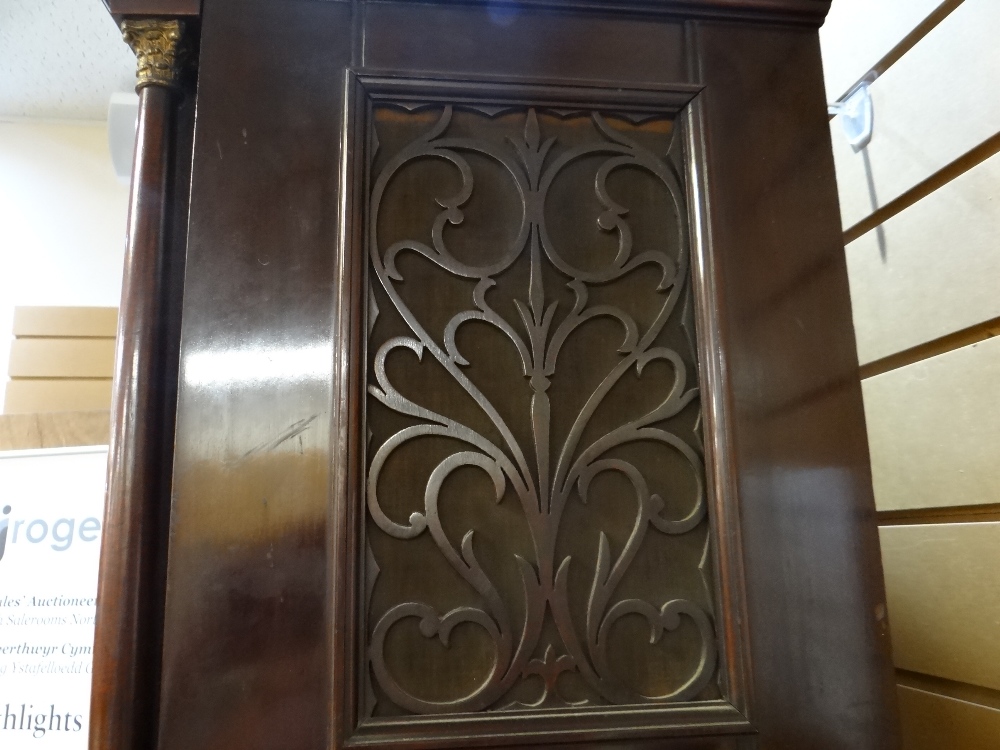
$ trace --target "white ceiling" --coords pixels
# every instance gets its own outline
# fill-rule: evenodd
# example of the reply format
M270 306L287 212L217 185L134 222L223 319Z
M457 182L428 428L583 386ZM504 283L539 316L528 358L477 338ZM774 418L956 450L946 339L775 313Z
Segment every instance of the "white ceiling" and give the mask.
M28 118L106 120L110 95L115 91L129 91L134 85L135 57L121 38L113 20L100 0L0 0L0 118Z

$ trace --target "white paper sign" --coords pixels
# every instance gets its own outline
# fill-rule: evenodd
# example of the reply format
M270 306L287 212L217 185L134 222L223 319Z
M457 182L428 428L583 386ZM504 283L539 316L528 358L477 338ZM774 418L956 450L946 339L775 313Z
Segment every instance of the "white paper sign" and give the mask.
M0 747L4 750L83 750L87 747L96 590L103 514L107 447L0 452Z

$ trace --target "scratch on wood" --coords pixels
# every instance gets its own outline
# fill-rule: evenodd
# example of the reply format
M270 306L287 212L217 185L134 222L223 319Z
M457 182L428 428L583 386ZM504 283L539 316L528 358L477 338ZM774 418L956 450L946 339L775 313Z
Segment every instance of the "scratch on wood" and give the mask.
M300 435L310 427L311 424L320 416L318 413L306 418L295 422L273 439L257 446L244 453L240 458L235 461L231 462L231 465L237 465L260 453L266 453L274 450L283 443Z

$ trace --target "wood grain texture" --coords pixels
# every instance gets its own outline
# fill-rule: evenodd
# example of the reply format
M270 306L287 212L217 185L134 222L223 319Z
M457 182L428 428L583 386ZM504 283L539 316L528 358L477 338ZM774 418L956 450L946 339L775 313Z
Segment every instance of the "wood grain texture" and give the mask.
M202 0L102 0L111 13L119 20L124 16L155 16L178 17L197 17L201 11Z
M1000 6L993 0L966 0L870 87L876 112L873 139L865 151L855 154L843 136L838 118L830 122L840 195L843 228L847 229L976 146L1000 131L1000 99L982 96L983 89L1000 80L1000 59L992 30L1000 23Z
M351 59L351 6L341 2L217 0L204 7L187 273L184 297L180 380L158 746L161 750L320 750L328 745L329 596L327 523L330 495L332 379L334 352L334 289L343 70Z
M590 702L598 698L602 707L596 711L587 708L577 708L569 711L538 711L536 706L523 705L519 711L492 711L476 714L468 710L469 701L463 701L461 708L456 703L449 712L452 716L404 716L390 722L386 716L400 711L394 707L386 695L391 689L394 701L413 705L413 693L409 695L392 689L393 680L384 673L379 677L379 683L371 689L385 691L376 693L372 719L366 718L350 741L383 744L404 742L426 745L432 743L447 743L449 746L469 741L464 738L475 736L479 743L511 741L516 738L518 742L540 742L544 738L554 740L578 736L581 739L611 738L612 737L660 736L663 738L707 731L717 734L749 730L737 709L717 700L714 703L691 702L696 694L699 701L718 695L713 687L703 692L698 687L689 692L685 700L672 701L649 701L647 706L604 706L604 701L628 703L628 699L611 699L606 695L599 697L591 693ZM661 147L657 151L670 151L677 157L684 142L681 136L688 125L677 123L676 129L681 131L673 141L673 147L668 149L663 138L671 128L665 127L669 125L669 114L691 100L692 86L666 87L632 89L625 86L603 87L561 86L534 86L535 87L502 85L497 83L470 81L465 82L450 80L421 81L408 79L363 78L351 90L357 92L350 100L358 104L351 112L365 112L368 96L381 102L393 101L396 97L407 95L421 101L420 97L436 99L440 97L442 101L467 101L469 97L477 97L483 104L492 107L497 101L512 100L519 101L518 97L538 97L533 100L541 106L541 102L565 107L569 102L584 102L583 106L588 109L614 107L614 111L620 107L629 107L631 112L637 106L653 107L662 114L652 120L643 117L644 125L634 130L634 136L644 142L651 137L659 141ZM491 402L499 407L504 415L504 421L514 430L513 442L523 443L526 439L530 445L530 427L525 434L525 424L518 419L519 413L527 414L528 408L522 411L516 406L521 396L515 396L513 412L509 401L512 394L523 394L526 384L519 366L513 371L506 369L505 364L510 360L505 355L514 353L501 346L485 350L479 347L470 358L472 366L464 371L476 381L476 385L485 388L484 394L489 394ZM521 515L515 508L524 503L524 519L531 528L532 535L552 533L544 530L545 526L559 519L568 518L567 524L584 524L587 527L599 519L598 511L593 508L580 516L574 516L568 506L565 516L528 510L531 506L530 498L524 498L520 503L515 500L504 505L508 523L512 523L508 531L498 536L489 532L491 527L495 532L495 511L488 510L495 503L472 502L476 496L475 489L470 490L465 504L469 508L464 513L467 521L475 527L476 539L507 539L510 543L516 544L521 523L517 523ZM424 550L425 558L412 559L401 571L397 566L390 566L391 558L386 558L386 537L377 538L378 530L369 522L366 537L371 545L372 554L378 555L376 567L368 561L369 553L366 553L360 559L356 550L353 565L349 556L346 562L338 562L348 573L345 574L347 577L363 563L380 581L395 586L410 575L409 571L422 573L418 588L424 589L424 581L448 581L449 569L440 555L427 555L426 547L418 548ZM603 346L594 340L583 350L575 350L586 355L583 361L577 360L570 365L568 371L556 367L552 373L552 414L557 414L566 403L571 403L592 390L580 385L578 378L587 371L593 371L595 360L603 364L598 365L600 373L609 363L601 359L602 354L611 354L613 360L620 356L612 353L620 346L620 341L608 342L610 346ZM559 135L565 138L571 138L578 148L581 142L588 143L588 123L592 120L571 114L558 117L546 106L533 121L541 127L547 139ZM456 130L469 134L471 128L495 135L497 127L510 129L513 126L515 133L525 128L525 117L530 121L534 118L519 107L520 118L510 112L499 117L485 117L464 112L452 113L451 120ZM427 370L418 371L415 378L402 376L402 380L407 383L406 392L418 392L420 400L429 399L438 404L454 417L456 405L460 412L466 415L459 420L472 419L472 424L481 426L481 420L475 418L475 415L452 401L449 405L449 394L455 394L440 378L433 385L424 380ZM377 404L373 401L367 425L358 425L355 421L349 422L348 429L352 430L352 447L348 448L347 457L361 455L364 449L362 446L369 445L373 454L386 437L383 420L387 412L381 412L380 418L377 417ZM414 195L433 195L444 187L418 189L405 195L405 202L400 201L404 196L397 194L395 203L385 211L393 222L419 222L429 216L420 210L429 208L435 213L440 209L429 200L425 202ZM375 281L373 272L372 285L379 285L379 291L373 292L370 321L375 323L375 329L380 336L384 330L394 331L391 335L395 336L399 330L398 324L393 325L395 306L401 303L389 300L385 295L395 294L388 289L394 288L393 284L386 286L384 281ZM385 154L391 154L394 147L398 147L399 128L408 118L400 115L396 108L390 109L388 107L375 109L380 114L379 143L378 159L388 158ZM563 528L559 537L572 539L577 546L572 556L575 566L585 569L589 561L593 559L595 546L589 544L590 539L596 544L596 537ZM684 577L683 569L687 567L689 574L698 564L689 556L687 565L679 560L670 566L669 581L643 581L643 576L633 578L629 591L638 591L634 586L678 585ZM450 657L438 652L438 657L433 660L433 667L450 666L451 679L463 674L456 667L464 666L466 680L470 674L484 674L480 663L478 670L474 662L467 658L464 662L459 661L459 655L452 653L452 648L449 648ZM419 470L419 458L416 464L410 464L412 470L404 476L393 475L396 479L387 478L380 483L383 489L390 489L395 496L399 492L405 497L410 492L424 493L420 485L414 486L407 481L411 474L421 475L425 473ZM584 668L591 668L587 658L578 650L573 649L574 637L565 634L575 631L575 625L567 625L569 630L564 630L561 624L559 630L563 635L557 636L555 641L550 641L554 634L546 637L546 642L557 644L554 656L567 646L579 661L581 673ZM600 241L600 234L591 234L592 221L569 221L578 227L588 227L589 232L580 238L583 244L572 243L575 249L572 256L577 261L583 252L594 252L593 241ZM365 289L356 274L363 270L360 264L352 266L355 270L351 278L353 283L346 284L343 318L348 318L352 309L356 309L356 299L353 296L358 289ZM719 631L734 632L734 639L738 639L738 616L734 607L724 605L717 619ZM541 552L532 553L521 548L525 560L537 561L539 575L543 581L555 572L555 566L545 556L544 547ZM659 243L655 232L651 235L647 224L645 233L641 214L628 222L637 235L647 238L643 246L650 248L663 246L662 240ZM349 134L351 144L360 140L362 143L368 139L360 138L367 125L365 116L349 117ZM353 483L347 482L346 496L335 496L334 502L337 507L357 507L358 488ZM350 617L351 607L345 608L346 622L340 621L334 626L334 633L349 632L355 621L364 622L364 612ZM368 611L377 613L385 607L385 589L377 583L374 589ZM438 674L436 686L435 675L438 670L433 671L428 667L419 672L418 678L425 675L430 678L416 693L425 693L437 686L439 690L441 677ZM704 398L709 401L709 410L722 406L718 397L719 384L710 378L705 381L709 385L703 390L713 396ZM488 375L483 370L477 369L476 364L491 360L498 366L487 368L508 376L509 381L497 390L496 373ZM363 205L364 185L350 180L346 192L354 196L349 205ZM738 690L734 684L738 679L720 678L725 694L733 702L745 691L740 687ZM742 673L743 661L731 646L728 654L728 662L723 668L725 671ZM343 690L349 701L359 694L362 701L366 691L352 680L343 680L346 684ZM531 684L517 683L515 690L520 690L520 702L538 700ZM351 265L351 258L361 256L360 243L345 244L344 267ZM464 247L463 257L469 257L469 253L496 252L493 243L476 244L473 247ZM495 548L484 552L484 564L495 570L499 559L501 562L504 556L496 554L499 550ZM729 532L724 531L726 524L733 525L734 518L717 519L715 539L728 539ZM348 398L355 403L361 403L366 392L363 383L357 383L350 389ZM348 702L343 706L343 723L347 731L352 731L354 709ZM713 454L717 437L714 423L705 426L705 440ZM334 663L334 675L352 675L358 671L356 665ZM483 505L482 510L487 511L480 522L472 523L467 516L471 506ZM550 225L541 217L535 215L532 221L540 221L542 226L551 226L554 231L560 227L559 222L562 219L554 210L549 215L553 223ZM429 114L426 109L413 117L411 127L418 126L421 133L427 126L426 120ZM359 538L357 526L344 525L344 532L338 529L337 537L346 537L348 540ZM716 296L701 282L696 289L699 297L704 298L707 307ZM338 590L343 591L343 596L349 598L356 587L349 581L338 581ZM577 200L570 200L567 213L570 217L579 215L584 205ZM419 288L442 282L441 275L416 280ZM554 421L559 426L551 433L552 441L557 445L564 434L559 433L570 426ZM510 220L521 214L520 210L496 211L496 217ZM549 156L558 164L561 150L558 138L550 144L554 149ZM544 285L549 291L546 294L558 294L558 289L563 286L552 278ZM588 683L575 685L574 694L579 695L581 689L589 691L587 684L594 684L596 675L588 675ZM584 592L578 590L571 595L575 602L570 602L579 606L586 600ZM694 592L703 590L699 575L687 580L695 585L688 590ZM723 541L721 545L732 558L738 556L738 549ZM732 581L731 562L722 569L720 578ZM675 344L688 351L693 344L685 341L682 335L675 338ZM698 543L688 548L699 560L704 548ZM626 199L620 182L616 194L630 205L635 205L634 198ZM459 507L445 500L444 505L451 509L444 512L451 518ZM387 664L381 657L381 650L372 652L373 663ZM554 362L554 352L560 346L553 343L545 361ZM609 425L596 415L590 421L591 426ZM543 424L545 417L539 417L536 404L530 410L536 415L536 424ZM714 353L716 347L707 341L701 342L703 349ZM429 713L426 709L435 707L425 703L419 704L417 713ZM426 653L419 645L407 653L415 656ZM627 296L633 298L643 296L638 288L632 288ZM359 326L364 330L359 319L350 336L353 339L361 335L357 333ZM537 596L552 596L535 589L531 597L537 605ZM433 294L433 306L441 305L442 294ZM483 171L476 178L476 185L482 186L486 180ZM391 236L395 236L390 224L378 222ZM512 587L518 591L511 598L520 601L521 583ZM560 327L563 320L556 311L553 326ZM644 692L653 695L663 695L663 689L656 688ZM552 696L548 702L556 709L559 706L559 698ZM419 301L408 295L406 305L418 305ZM361 159L366 150L349 147ZM511 292L508 279L502 279L501 286ZM460 586L457 593L454 589L447 594L450 599L465 588ZM478 148L471 143L481 143L480 141L467 141L467 149ZM546 263L553 257L550 249L545 251ZM514 698L503 698L499 705L510 703ZM661 424L661 429L672 429L666 424L666 416ZM720 516L733 514L731 510L719 511ZM715 324L706 320L705 326L714 330ZM534 484L534 479L521 479L516 481ZM366 575L357 574L362 580L374 580ZM512 282L519 285L523 281L528 286L528 278ZM461 242L461 233L456 232L455 242ZM355 363L357 357L352 354L346 358ZM564 235L544 233L564 240ZM524 640L535 638L529 630ZM673 642L675 648L678 640L671 638L663 640ZM341 649L335 640L335 653L339 653ZM516 231L518 226L507 226L505 229ZM426 302L419 309L429 312ZM610 530L615 526L614 522L603 528ZM639 460L642 463L643 459L632 455L630 460ZM453 295L457 292L446 284L443 289L451 289ZM520 675L520 668L508 674ZM732 584L726 584L727 591L735 587ZM612 299L606 296L601 297L606 303ZM361 705L372 706L371 699ZM561 355L563 358L575 355L568 353ZM677 300L676 287L671 287ZM521 447L514 448L513 444L511 450L521 451ZM369 508L374 508L369 495ZM338 471L340 474L348 473L347 469ZM360 168L354 174L364 174ZM637 640L632 643L642 649ZM547 176L553 176L553 171L546 172ZM478 217L481 230L482 215ZM510 589L504 589L508 595L512 594ZM592 189L593 177L588 180ZM545 606L534 610L540 613ZM348 214L354 216L354 210L349 210ZM514 208L507 202L506 209ZM525 264L520 264L521 270L525 270ZM605 411L605 417L614 415ZM414 457L409 453L408 463ZM719 462L726 463L726 460L720 457ZM354 548L360 552L358 542ZM563 420L568 414L563 410ZM717 504L722 506L727 504L720 501ZM504 201L496 201L503 207ZM540 256L538 268L542 268ZM534 270L530 278L536 278ZM540 459L540 465L544 464L544 458ZM501 690L507 690L500 682ZM590 167L597 169L599 163ZM398 554L402 548L395 547ZM521 469L512 469L515 474ZM702 662L707 667L711 662ZM501 579L497 579L497 585L501 584ZM560 334L554 334L554 341ZM463 344L463 351L469 343ZM348 460L348 467L354 463ZM369 485L369 492L375 485ZM439 600L437 595L431 601ZM403 630L400 625L394 629ZM619 295L619 303L624 299ZM694 594L703 598L704 594ZM728 597L723 597L724 601L729 601ZM411 676L409 684L414 684ZM620 567L624 573L625 565ZM663 194L657 194L662 200ZM615 410L620 416L621 410ZM422 480L413 480L416 484ZM547 588L550 584L541 584ZM374 662L375 658L379 658L379 662ZM555 109L556 113L564 110ZM562 200L567 200L564 193ZM434 459L434 464L441 458ZM412 550L407 555L415 554ZM698 253L698 250L692 250L693 253ZM516 122L511 122L513 116ZM672 214L676 209L670 209ZM564 359L561 360L566 368Z
M684 77L685 57L682 23L669 21L652 23L628 16L610 16L595 24L593 17L577 14L556 14L531 7L513 13L498 24L487 9L475 4L433 5L416 2L376 2L363 5L367 27L380 31L365 39L363 64L373 69L398 70L420 67L429 70L508 76L537 77L544 71L551 78L645 82L675 81ZM584 47L589 53L583 57L575 51ZM466 30L461 36L454 35L457 28Z
M112 388L112 378L79 379L69 378L51 379L33 378L31 379L12 379L7 382L4 405L4 414L22 414L26 413L101 410L110 411Z
M882 527L880 532L895 663L899 668L1000 690L1000 673L996 668L1000 655L1000 634L996 623L1000 620L1000 590L996 585L995 571L1000 563L1000 522Z
M49 378L111 378L114 368L115 338L16 338L11 345L9 373L12 378Z
M572 736L583 747L885 750L896 746L891 672L847 284L815 31L785 25L693 23L682 31L672 20L640 18L627 3L602 6L520 6L513 20L481 4L354 3L257 0L218 0L205 6L183 344L158 746L162 750L318 750L348 745L433 747L554 746ZM339 193L340 171L350 172L357 153L345 136L342 83L347 66L393 67L393 73L440 80L489 73L506 83L532 80L568 87L588 85L701 84L698 106L704 118L692 142L710 198L691 210L707 213L711 281L719 297L701 301L719 320L708 356L732 382L721 395L734 462L713 469L741 493L728 534L748 540L744 555L734 542L720 546L743 565L752 658L745 704L755 735L732 706L712 704L697 737L657 738L636 720L626 735L569 711L551 714L560 736L537 729L549 717L511 721L497 712L449 729L445 718L418 735L411 716L397 720L390 741L355 732L365 719L350 705L362 675L343 667L361 648L356 630L361 592L343 582L345 564L360 552L342 519L366 511L357 493L359 452L348 450L346 425L356 423L363 404L339 377L364 367L356 346L368 291L350 282L356 252L335 263L339 232L350 238L363 219ZM725 646L736 650L739 633L734 628Z
M722 19L774 21L819 26L829 11L831 0L522 0L519 5L554 10L612 12L653 16L668 16L701 17ZM201 12L201 0L101 0L117 20L129 15L199 16ZM461 0L466 5L488 5L490 0ZM408 0L418 4L422 0Z
M776 31L752 33L706 25L698 33L705 109L711 237L721 291L722 349L730 383L735 464L731 469L739 485L754 686L753 714L763 748L841 748L881 750L897 746L890 653L854 340L845 259L837 225L836 184L827 180L832 168L816 35Z
M14 308L13 331L14 337L103 337L114 338L117 332L118 312L117 307L76 307L54 306L20 306Z
M186 221L195 94L186 79L180 91L149 85L140 90L136 147L131 190L109 446L109 471L95 629L89 746L96 750L129 750L153 747L156 743L167 529L170 504L180 302L186 247ZM189 37L194 55L197 51L197 38Z
M1000 295L988 279L1000 278L1000 245L995 241L1000 232L1000 203L995 200L1000 179L1000 154L975 167L847 246L853 313L860 363L868 363L1000 316Z
M869 0L835 0L820 32L827 99L833 103L844 94L941 4L943 0L883 0L876 2Z
M94 411L75 411L33 414L0 414L0 450L17 450L106 445L109 439L110 414L108 410Z
M1000 736L1000 710L900 685L898 691L902 733L902 745L905 750L995 750Z
M864 380L864 392L876 503L879 511L995 503L1000 495L1000 477L996 469L997 447L1000 443L1000 422L994 418L1000 372L1000 338L994 338Z
M691 19L699 18L738 21L758 21L788 23L817 27L821 24L829 11L831 0L521 0L518 6L546 11L561 11L571 13L600 13L606 20L613 15L635 15L648 17L681 17ZM460 0L456 4L485 7L492 5L491 0ZM437 4L434 0L395 0L416 5L424 4L428 5Z

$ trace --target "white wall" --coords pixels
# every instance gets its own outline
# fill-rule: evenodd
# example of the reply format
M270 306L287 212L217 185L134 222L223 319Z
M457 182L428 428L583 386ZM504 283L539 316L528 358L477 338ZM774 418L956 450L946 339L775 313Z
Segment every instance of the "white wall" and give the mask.
M14 305L118 306L120 296L129 187L118 183L111 166L105 122L89 122L20 120L0 122L0 372L5 383Z

